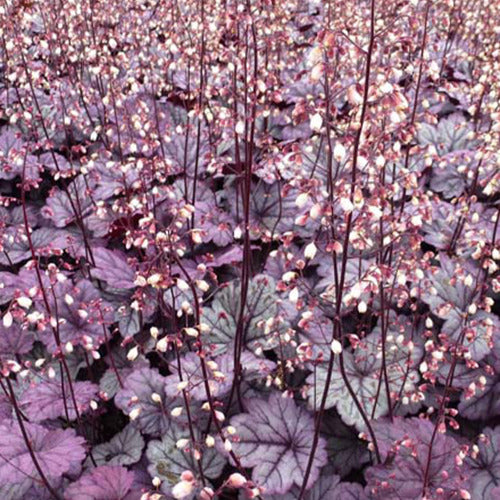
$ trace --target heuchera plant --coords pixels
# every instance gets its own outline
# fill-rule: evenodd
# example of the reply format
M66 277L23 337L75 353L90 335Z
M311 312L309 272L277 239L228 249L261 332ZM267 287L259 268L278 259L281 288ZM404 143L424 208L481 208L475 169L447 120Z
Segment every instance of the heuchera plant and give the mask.
M496 1L408 0L181 0L1 0L0 5L0 498L7 500L156 500L168 499L365 500L500 500L500 152L500 3Z

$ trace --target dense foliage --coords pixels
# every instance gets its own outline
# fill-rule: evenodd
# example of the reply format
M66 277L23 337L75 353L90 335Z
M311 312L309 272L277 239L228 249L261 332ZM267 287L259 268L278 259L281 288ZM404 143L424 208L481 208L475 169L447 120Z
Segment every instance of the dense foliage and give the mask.
M2 0L0 8L0 498L7 500L75 500L246 499L293 500L500 499L500 240L500 3L489 0L210 0Z

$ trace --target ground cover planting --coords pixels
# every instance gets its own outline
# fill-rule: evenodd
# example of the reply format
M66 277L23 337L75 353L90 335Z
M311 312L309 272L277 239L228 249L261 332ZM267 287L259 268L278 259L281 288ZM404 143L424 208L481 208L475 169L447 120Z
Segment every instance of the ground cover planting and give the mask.
M500 500L500 195L500 3L486 0L67 0L0 0L0 498L7 500L160 500L165 499L366 500Z

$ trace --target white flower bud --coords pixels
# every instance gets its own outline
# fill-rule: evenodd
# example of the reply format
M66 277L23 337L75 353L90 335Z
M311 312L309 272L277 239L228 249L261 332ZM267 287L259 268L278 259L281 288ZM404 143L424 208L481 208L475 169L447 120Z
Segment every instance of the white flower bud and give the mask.
M178 440L177 439L176 446L179 449L184 449L189 443L189 439L185 438L182 438Z
M239 473L232 473L229 478L227 482L228 486L235 488L240 488L246 484L247 482L246 478L241 474Z
M349 213L353 211L354 207L353 203L351 202L349 198L346 198L344 197L340 199L340 205L343 211L347 213Z
M304 254L305 258L310 260L314 259L315 256L317 252L317 248L314 242L310 242L305 248L304 250Z
M199 332L196 328L190 327L186 328L184 328L184 331L188 336L193 337L195 338L199 336Z
M190 495L192 492L194 486L193 482L187 481L182 481L178 483L172 488L172 496L176 499L182 499Z
M30 308L32 304L32 300L28 297L23 297L25 296L17 298L17 302L21 307L25 309L29 309Z
M291 281L296 278L297 274L296 272L291 271L284 273L282 276L282 281L286 282L284 283L288 283Z
M346 154L346 150L344 146L340 143L336 143L334 147L333 154L334 159L338 162L342 161L344 158Z
M319 132L321 129L323 123L323 119L319 113L316 113L310 117L310 126L311 130L315 132Z
M204 280L197 280L196 282L196 286L203 292L207 292L209 289L209 284Z
M333 353L338 355L339 354L342 352L342 344L336 339L334 339L331 344L331 349Z
M224 448L227 452L231 452L232 450L232 445L228 438L224 442Z
M183 407L179 406L172 409L170 413L173 418L178 417L182 414L183 410Z
M238 121L235 127L235 132L239 135L243 135L245 131L245 126L243 121Z
M139 407L135 407L130 411L129 416L130 420L132 421L136 420L139 416L141 412L141 408Z
M159 340L156 344L156 350L160 351L161 352L166 352L167 350L168 344L167 337L163 337L163 338Z
M307 203L309 199L309 193L305 192L304 193L300 193L297 197L295 201L296 206L300 208L304 207Z
M224 413L218 410L215 410L214 413L216 418L219 422L223 422L225 420L225 416Z
M127 358L129 361L133 361L138 357L139 353L138 346L134 346L133 348L129 350L127 354Z
M469 315L473 315L476 314L477 310L477 308L476 304L472 303L468 308L468 313Z
M153 402L158 403L158 404L162 402L162 400L161 395L155 392L151 394L151 398Z
M3 317L3 325L5 328L9 328L12 326L13 322L13 317L9 310Z
M189 383L187 382L189 381L182 381L178 383L177 386L178 391L180 391L180 392L186 389Z
M234 230L233 235L234 239L238 240L241 239L242 235L242 230L240 226L237 226Z
M178 287L181 291L185 291L189 290L189 286L187 282L182 279L178 278L177 278L176 283L177 289Z

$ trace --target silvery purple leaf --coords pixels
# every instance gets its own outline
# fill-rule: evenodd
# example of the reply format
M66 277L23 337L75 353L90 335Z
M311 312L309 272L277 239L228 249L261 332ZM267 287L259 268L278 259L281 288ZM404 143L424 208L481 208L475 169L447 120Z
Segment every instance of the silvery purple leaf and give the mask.
M82 217L88 215L92 209L92 201L88 194L88 187L82 174L68 184L67 192L62 189L55 188L50 196L47 198L46 203L41 212L43 217L52 221L55 226L59 228L63 228L72 223L76 220L75 208L77 212L81 212Z
M423 123L420 127L418 134L418 139L421 145L433 145L436 149L439 155L444 155L450 152L454 151L467 149L473 145L468 136L471 129L469 125L462 115L455 113L446 118L440 120L436 127Z
M71 429L63 430L49 430L40 425L25 423L25 427L31 442L34 453L44 473L53 485L64 473L78 471L80 464L85 457L84 439L76 435L75 431ZM13 487L17 490L17 494L22 495L36 482L41 481L34 465L18 424L6 420L0 423L0 491L3 499Z
M231 418L231 425L235 427L238 439L233 443L233 450L243 466L253 468L252 479L269 494L276 493L283 494L290 490L294 484L300 486L302 482L311 450L314 427L313 417L303 408L298 406L292 399L282 397L277 393L272 393L267 402L258 398L247 403L247 412ZM327 454L325 448L325 441L321 438L315 453L308 486L311 487L318 478L320 469L327 461Z
M26 179L38 179L39 175L39 168L37 159L34 155L30 153L31 146L23 140L20 134L13 128L8 127L0 129L0 179L8 180L12 180L17 176L21 177L24 173Z
M335 500L342 500L337 493L338 488L340 484L340 477L334 473L331 467L327 466L323 468L319 477L311 488L306 491L303 497L304 500L320 500L324 499ZM301 487L296 485L291 490L284 494L279 494L265 495L266 499L271 500L296 500L300 496Z
M148 368L142 368L131 373L124 381L124 388L119 390L115 397L115 405L128 415L134 410L139 413L135 419L135 423L143 433L156 436L164 434L170 425L170 415L168 409L174 404L172 399L166 395L165 390L166 379L155 370ZM153 401L152 396L154 394L161 396L162 402L157 402Z
M500 485L500 426L494 429L487 427L480 435L477 440L477 444L479 451L467 459L471 472L471 487L470 491L473 498L489 500L494 500L496 497L494 492L495 488L499 491Z
M18 274L7 272L0 272L0 283L4 286L0 286L0 303L3 304L12 300L13 296L19 291L21 295L28 295L29 289L35 286L38 287L39 283L36 272L33 268L28 268L24 267L19 270ZM49 280L47 276L42 275L42 282L45 286L49 286Z
M15 359L18 354L25 354L30 351L34 341L34 336L32 332L28 330L24 330L18 323L13 323L8 329L0 322L0 358Z
M45 375L39 380L24 391L20 401L20 405L22 409L31 421L36 422L41 422L48 419L55 419L59 417L68 418L73 421L77 418L72 393L71 395L69 384L65 378L64 387L59 378L50 379ZM96 398L98 388L96 385L86 381L73 381L72 384L73 391L77 406L78 414L83 414L89 409L91 401Z
M60 319L58 329L60 340L63 345L69 341L75 345L82 342L88 342L89 337L97 346L104 340L103 328L111 323L111 311L107 308L108 304L102 300L99 290L88 280L81 280L73 284L69 279L57 284L53 287L53 294L48 294L51 310L57 310ZM56 349L56 343L51 329L47 329L44 333L44 339L49 349Z
M366 470L365 476L368 482L367 489L373 499L398 500L402 498L420 498L423 492L427 466L427 458L435 424L427 420L418 418L404 419L398 417L392 422L386 419L375 422L373 426L383 461L381 465L375 465ZM431 499L437 496L447 499L459 498L460 489L468 489L467 470L467 465L459 466L456 458L460 450L460 446L453 438L448 435L437 433L433 444L428 477L428 495ZM439 488L442 492L439 496L437 491Z
M95 266L92 270L92 277L105 281L110 287L118 289L132 289L135 287L134 282L135 274L133 269L128 263L125 254L115 250L111 250L100 247L92 250L93 258L94 256Z
M230 391L234 377L234 353L227 353L216 357L207 365L208 377L208 383L212 398L220 399ZM203 401L207 399L202 368L199 356L192 352L188 352L181 358L181 370L182 380L188 384L185 389L194 400ZM242 379L247 381L267 376L275 366L274 362L259 358L249 351L245 350L241 353ZM172 397L182 396L177 386L181 381L177 367L177 361L171 363L171 370L176 374L166 377L166 393Z
M245 310L245 321L246 325L245 344L251 351L273 349L278 343L278 338L271 332L266 332L262 323L267 319L275 317L278 311L276 298L274 294L275 284L273 279L264 275L260 275L253 278L249 286L248 298ZM234 339L239 316L240 303L239 282L232 281L216 294L211 306L204 309L203 319L211 328L210 343L216 345L216 353L225 352Z
M380 327L378 326L352 351L344 350L343 354L345 371L353 391L367 416L375 418L386 415L389 410L386 390L380 384L379 380L381 372L382 360L381 352L382 344ZM390 393L409 397L415 392L419 376L417 369L422 357L422 348L417 344L412 344L411 326L404 317L395 318L395 314L390 324L385 346L386 352L386 368ZM339 364L339 357L336 355L326 402L326 409L335 406L345 424L365 430L366 424L345 384ZM319 408L326 382L328 368L324 362L310 374L307 381L310 385L309 393L309 405L312 409ZM401 412L409 409L407 403L401 407ZM391 405L395 406L396 400L391 398Z
M139 461L141 457L145 442L139 430L132 424L128 424L124 429L113 437L109 442L97 445L92 450L93 457L98 465L130 465Z
M0 264L7 265L16 264L25 260L32 259L32 254L25 231L24 225L21 226L11 227L2 235L4 242L4 253L0 253ZM53 228L44 227L32 231L31 237L34 250L37 257L61 254L67 245L67 234L63 231Z
M151 476L156 476L163 480L161 490L166 494L170 494L172 486L180 480L180 475L186 470L191 471L198 480L198 486L200 486L199 468L193 455L194 445L190 439L190 431L188 427L181 427L173 423L168 430L162 435L162 439L151 441L148 445L146 453L149 464L148 470ZM205 476L210 479L214 479L219 476L226 463L225 457L214 448L209 448L203 445L200 432L194 427L194 432L197 448L201 454L201 467ZM179 449L177 444L180 439L187 439L186 447ZM191 496L185 498L195 499L196 487Z
M79 480L73 483L65 490L64 495L65 500L139 500L140 496L140 492L136 491L132 491L134 480L134 473L123 467L117 466L101 466L91 470L83 475Z

